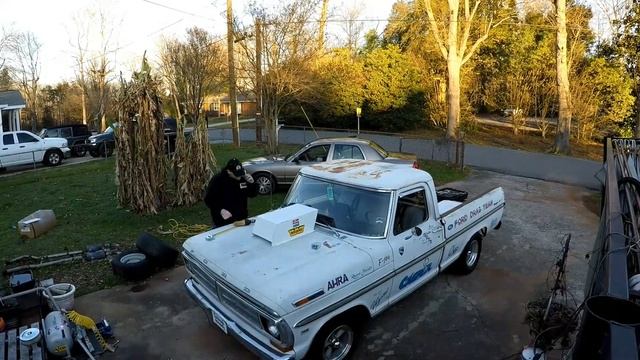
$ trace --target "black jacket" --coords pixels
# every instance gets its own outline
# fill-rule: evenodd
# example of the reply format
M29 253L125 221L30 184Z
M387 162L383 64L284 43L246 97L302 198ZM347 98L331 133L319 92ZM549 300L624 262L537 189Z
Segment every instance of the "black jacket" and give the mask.
M235 180L229 176L226 170L223 170L213 177L209 182L204 200L206 205L210 210L213 223L217 226L229 224L235 221L246 219L248 216L248 197L255 197L257 194L257 185L254 183L249 183L243 179L239 180ZM220 214L221 209L225 209L232 214L231 218L224 220Z

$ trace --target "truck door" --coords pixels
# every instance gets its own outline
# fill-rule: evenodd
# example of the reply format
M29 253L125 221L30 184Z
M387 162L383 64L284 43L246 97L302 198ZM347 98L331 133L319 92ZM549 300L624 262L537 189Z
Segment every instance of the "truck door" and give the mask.
M390 239L390 243L392 248L395 273L390 301L392 302L411 292L437 274L439 262L441 258L444 237L441 226L435 218L434 199L430 199L430 194L426 184L420 184L400 192L395 207Z
M9 133L7 134L3 134L0 140L1 141L0 148L0 165L3 167L13 165L17 162L18 145L13 133Z
M18 141L20 153L21 154L18 160L20 164L29 164L34 162L38 162L42 161L44 153L44 145L40 139L35 137L29 133L24 131L16 132L16 136Z

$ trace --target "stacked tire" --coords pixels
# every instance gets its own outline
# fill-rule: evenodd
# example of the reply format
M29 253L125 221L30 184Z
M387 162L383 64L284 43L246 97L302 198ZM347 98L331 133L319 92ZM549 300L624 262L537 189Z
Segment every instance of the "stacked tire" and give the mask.
M169 268L175 265L179 253L176 249L150 234L146 233L142 233L138 238L136 242L136 248L124 251L112 258L111 262L113 273L129 281L138 281L143 280L150 276L155 270Z

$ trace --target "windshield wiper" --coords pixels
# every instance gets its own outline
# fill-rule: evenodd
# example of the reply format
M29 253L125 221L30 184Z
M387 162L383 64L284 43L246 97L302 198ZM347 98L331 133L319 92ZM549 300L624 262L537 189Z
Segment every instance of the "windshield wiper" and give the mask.
M336 237L336 238L341 239L341 235L335 227L335 221L332 217L319 213L317 215L316 222L320 224L325 226L333 231Z

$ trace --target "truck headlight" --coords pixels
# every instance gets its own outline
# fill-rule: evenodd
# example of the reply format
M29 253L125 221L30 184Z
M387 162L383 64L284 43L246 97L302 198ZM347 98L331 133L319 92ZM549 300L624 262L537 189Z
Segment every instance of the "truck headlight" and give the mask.
M272 344L278 348L283 351L288 351L293 348L293 333L291 329L284 319L274 320L261 316L260 317L261 323L264 330L277 341L271 341Z
M68 146L68 142L66 141L64 141L62 145L62 147L67 147Z
M96 143L96 139L94 138L95 139L91 139L88 141L92 144Z
M264 330L265 330L272 336L277 339L280 339L280 333L278 329L278 327L275 321L266 318L261 316L261 322Z

